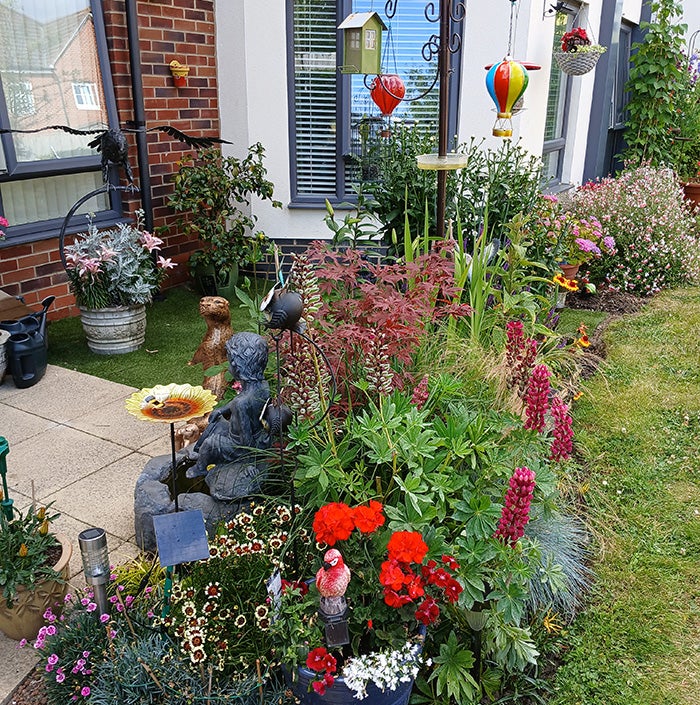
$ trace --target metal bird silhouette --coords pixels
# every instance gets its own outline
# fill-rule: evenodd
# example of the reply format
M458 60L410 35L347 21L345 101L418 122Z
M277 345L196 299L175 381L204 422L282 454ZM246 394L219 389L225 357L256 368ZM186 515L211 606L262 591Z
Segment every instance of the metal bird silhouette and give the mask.
M197 149L210 147L215 144L232 143L219 137L195 137L179 130L170 125L159 125L148 128L131 126L134 123L128 123L124 129L96 129L86 130L73 128L65 125L53 125L32 129L20 129L4 128L0 129L0 134L15 133L35 133L50 130L59 130L76 135L98 135L86 145L100 152L103 181L107 184L110 165L122 166L129 185L134 185L132 170L128 160L128 150L129 146L124 133L152 132L157 131L165 133L190 146Z

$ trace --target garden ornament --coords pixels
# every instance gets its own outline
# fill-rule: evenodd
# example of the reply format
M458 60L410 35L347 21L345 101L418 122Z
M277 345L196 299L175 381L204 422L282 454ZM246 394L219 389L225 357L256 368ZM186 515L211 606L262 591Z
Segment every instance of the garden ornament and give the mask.
M270 446L270 436L260 422L260 417L270 396L269 384L263 378L268 359L268 345L266 339L254 333L242 332L234 335L227 341L226 346L230 374L241 383L241 391L229 404L212 412L209 418L209 423L193 448L194 466L188 469L187 477L192 478L206 475L211 468L227 464L230 473L247 472L246 468L255 464L255 450L267 450Z
M508 138L512 136L512 125L511 120L515 103L520 99L528 85L529 79L527 69L520 63L507 56L501 62L492 66L486 76L486 86L489 93L496 106L497 118L492 131L493 136Z
M265 328L281 330L291 330L298 333L303 333L306 328L306 322L301 318L303 310L303 302L299 293L288 291L284 288L273 287L262 302L260 310L265 312L267 319Z
M213 367L222 365L227 359L225 345L233 334L231 324L229 303L226 298L218 296L205 296L200 299L199 312L207 325L207 329L201 342L188 365L201 364L204 371ZM205 376L202 386L212 392L218 399L222 398L227 387L227 382L224 369L219 372L210 376Z
M68 133L78 135L98 135L88 143L89 147L95 149L101 153L101 160L102 174L104 183L108 183L109 169L112 165L121 166L124 170L129 185L134 186L132 170L128 162L128 144L124 132L130 133L159 131L175 138L193 148L203 148L223 143L230 144L230 142L218 137L196 137L180 131L169 125L160 125L149 128L141 127L133 127L130 122L123 130L118 128L86 130L76 129L66 125L51 125L40 128L30 129L16 129L6 128L0 129L0 134L15 133L35 133L47 130L61 130Z
M341 552L332 547L324 554L323 565L318 571L316 577L316 585L320 595L319 615L326 626L325 631L327 647L341 646L350 642L347 619L347 602L344 596L350 580L351 574L349 568L345 565Z
M392 74L380 74L371 82L370 96L373 101L380 109L382 116L387 117L391 115L394 110L404 98L405 92L405 86L402 80L398 75Z

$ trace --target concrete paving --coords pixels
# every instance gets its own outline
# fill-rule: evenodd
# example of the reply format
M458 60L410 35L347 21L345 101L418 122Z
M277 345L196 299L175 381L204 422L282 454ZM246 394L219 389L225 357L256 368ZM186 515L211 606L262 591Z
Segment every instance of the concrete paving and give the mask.
M52 509L62 514L53 525L56 530L68 536L73 546L69 581L73 588L84 586L77 536L85 528L100 527L107 531L110 559L115 565L139 554L134 538L133 495L135 481L149 458L170 453L169 425L142 421L127 413L123 402L137 389L70 370L50 365L43 379L28 389L17 389L8 373L0 387L0 433L9 443L7 480L11 497L19 509L27 508L33 497L40 503L54 502ZM37 658L31 646L18 650L18 643L0 634L0 703L35 665Z

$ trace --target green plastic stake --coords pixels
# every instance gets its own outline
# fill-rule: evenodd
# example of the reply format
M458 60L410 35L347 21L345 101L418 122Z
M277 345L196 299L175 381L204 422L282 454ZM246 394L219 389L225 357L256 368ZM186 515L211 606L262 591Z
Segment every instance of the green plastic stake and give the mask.
M9 445L6 439L0 436L0 474L2 475L3 497L2 501L0 502L1 510L8 521L13 519L13 501L9 496L9 492L6 479L7 467L5 458L9 452Z

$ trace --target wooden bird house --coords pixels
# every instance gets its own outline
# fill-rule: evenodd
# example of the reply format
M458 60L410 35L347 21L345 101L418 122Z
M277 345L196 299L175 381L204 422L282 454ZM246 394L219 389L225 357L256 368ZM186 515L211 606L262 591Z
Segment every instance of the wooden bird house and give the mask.
M371 75L381 73L381 57L382 31L388 29L377 12L351 13L337 28L344 33L344 55L342 65L339 67L342 73Z

